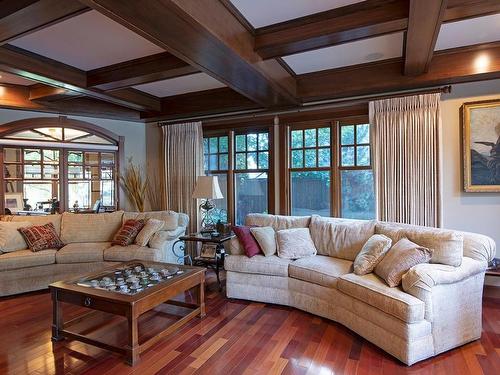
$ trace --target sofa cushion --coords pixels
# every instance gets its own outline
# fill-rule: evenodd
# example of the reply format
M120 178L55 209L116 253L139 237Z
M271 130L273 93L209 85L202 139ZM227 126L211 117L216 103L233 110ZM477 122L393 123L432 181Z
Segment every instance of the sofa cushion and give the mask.
M162 254L160 249L151 248L147 247L144 247L134 244L123 247L124 246L113 246L104 250L104 261L128 261L132 260L153 261L162 261Z
M123 211L119 211L112 213L88 214L62 213L61 230L61 239L65 244L74 243L84 243L90 240L96 242L111 242L116 232L120 229L122 222Z
M135 238L134 243L140 246L146 246L155 233L159 232L162 228L164 226L164 222L156 219L147 219L143 228L139 232Z
M249 230L259 245L261 249L265 256L270 256L276 254L277 250L276 233L272 227L253 227Z
M111 246L111 242L89 242L87 243L75 243L69 244L65 246L57 252L56 257L56 263L78 263L103 262L103 251Z
M29 249L34 252L43 250L52 249L61 249L64 245L56 232L54 225L52 223L48 223L43 225L35 225L27 227L19 228L18 230L24 238Z
M159 220L163 222L163 226L160 230L175 230L179 226L180 218L179 213L172 211L153 211L149 212L145 212L141 213L135 212L125 212L123 216L123 222L130 219L140 220L141 219L146 221L149 219L154 219Z
M275 255L267 257L263 255L257 255L249 259L246 255L226 255L224 262L224 267L226 271L242 272L244 273L268 275L288 277L288 267L291 262L290 260L281 258Z
M414 243L406 238L403 238L394 245L375 268L375 273L386 281L386 282L391 288L400 285L403 275L407 272L415 265L429 262L433 251Z
M0 222L0 252L6 253L8 252L26 249L27 245L22 234L17 229L31 225L29 222L23 221L21 222Z
M421 300L406 293L399 288L391 288L381 279L373 273L361 276L352 273L340 277L337 283L337 289L348 295L372 306L407 323L413 323L418 322L424 319L425 304Z
M309 282L326 287L335 288L339 277L352 272L352 261L345 260L326 256L316 255L317 256L299 259L289 265L289 276L293 278Z
M296 259L313 256L317 255L317 251L310 235L309 229L305 228L293 228L291 229L281 230L276 233L278 247L278 255L280 258L291 259Z
M333 218L324 218L314 214L311 219L310 230L312 238L319 254L326 255L349 260L354 261L357 255L361 250L363 246L367 241L375 232L375 221L357 220Z
M55 257L57 250L53 249L49 249L36 252L30 250L22 250L6 253L0 255L0 271L4 271L38 266L47 265L55 263Z
M61 221L62 215L58 214L52 214L54 215L34 216L22 216L18 215L6 216L2 219L3 221L20 222L28 222L32 225L43 225L49 223L53 224L57 234L60 236L61 232Z
M464 253L464 241L463 234L459 232L451 230L411 225L405 224L380 222L375 226L376 233L383 234L391 238L394 244L402 238L407 238L411 241L434 251L430 263L439 263L457 267L461 264Z
M233 226L233 231L236 235L241 245L244 250L244 252L248 257L252 257L256 255L261 254L262 252L259 245L253 236L250 231L250 227L244 226Z
M355 274L360 275L371 273L382 259L390 248L393 241L388 237L384 235L380 234L376 234L371 236L368 240L363 246L360 252L356 257L353 266Z
M253 213L246 216L245 221L245 225L250 226L257 226L261 227L268 226L272 227L275 231L294 228L305 228L309 227L311 216L285 216L279 215L259 214Z
M126 246L132 244L141 230L142 230L145 224L144 220L138 220L130 219L125 221L119 230L114 236L112 241L111 241L113 245Z

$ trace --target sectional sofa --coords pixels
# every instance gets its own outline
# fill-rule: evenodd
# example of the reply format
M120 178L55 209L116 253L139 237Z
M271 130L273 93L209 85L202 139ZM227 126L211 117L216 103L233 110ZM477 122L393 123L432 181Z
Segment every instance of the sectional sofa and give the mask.
M495 243L491 238L477 234L383 222L311 217L290 217L269 215L251 214L246 219L246 224L252 226L270 226L277 230L295 228L309 228L312 239L318 249L318 255L291 261L275 256L257 255L249 259L244 253L235 238L228 246L225 262L227 273L227 297L291 306L341 323L408 365L412 364L479 338L481 334L483 281L487 263L495 256ZM404 275L402 286L392 288L373 273L359 276L352 272L353 261L366 240L375 233L387 235L395 242L404 237L423 246L435 249L439 257L431 259L431 263L417 265ZM325 233L325 219L330 227Z
M50 283L77 275L97 271L115 263L136 259L140 260L176 263L177 259L172 252L172 246L179 236L184 235L189 220L187 215L170 211L161 211L141 213L117 211L113 213L89 214L82 214L64 213L60 215L36 216L2 216L2 222L19 222L23 225L40 225L52 222L65 246L58 250L52 249L35 252L25 249L0 253L0 296L4 296L47 288ZM111 241L115 234L127 219L153 218L165 222L162 230L154 234L147 246L142 247L134 244L125 247L119 246L112 246ZM3 226L0 222L0 237L9 235Z

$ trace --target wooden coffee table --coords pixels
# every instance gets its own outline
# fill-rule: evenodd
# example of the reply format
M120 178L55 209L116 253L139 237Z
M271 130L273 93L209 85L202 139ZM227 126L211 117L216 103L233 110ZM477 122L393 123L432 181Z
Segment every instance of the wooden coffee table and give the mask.
M138 361L140 354L159 340L167 336L198 315L203 318L205 314L204 292L205 268L141 261L130 261L107 268L101 271L71 280L56 282L50 285L53 305L52 341L56 342L66 338L76 340L125 355L128 364L133 365ZM188 311L188 313L153 335L148 331L140 343L139 323L149 327L156 311L151 311L159 306ZM143 274L144 279L138 278L145 284L142 291L129 290L128 294L115 285L116 291L111 290L121 275L124 279L125 271L139 267L151 273L153 279L155 271L160 274L161 280L150 280ZM65 322L62 313L62 302L89 308L89 312ZM122 342L109 343L90 336L88 325L95 322L101 332L109 327L109 333L102 334L98 337L114 338L122 334ZM192 289L196 292L195 301L191 303L172 299L176 296ZM103 280L104 277L115 278L110 285L95 286L90 280ZM121 325L108 318L102 318L103 312L123 317ZM86 329L72 330L71 327L81 327L83 323L87 324ZM176 269L179 270L174 274L168 274ZM158 315L167 315L162 311ZM141 316L146 316L141 323Z

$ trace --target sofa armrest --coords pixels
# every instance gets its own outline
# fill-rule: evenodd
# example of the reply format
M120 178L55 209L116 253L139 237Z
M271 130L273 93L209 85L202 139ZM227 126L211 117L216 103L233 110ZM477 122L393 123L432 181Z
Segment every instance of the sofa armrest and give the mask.
M402 283L403 290L407 293L422 300L425 304L425 319L432 322L436 320L442 319L449 314L450 310L464 311L470 308L473 309L481 309L481 303L482 291L486 266L485 262L466 257L464 257L460 266L456 267L439 264L420 264L414 267L403 276Z
M412 268L404 275L402 280L403 288L407 293L412 294L412 292L416 287L430 292L434 286L439 285L456 283L477 274L485 271L486 267L485 263L468 257L464 257L461 265L457 267L439 264L432 264L426 263L417 265Z
M149 247L161 249L166 242L171 241L176 239L187 232L185 227L179 227L174 230L165 231L163 230L156 232L152 237L149 242Z

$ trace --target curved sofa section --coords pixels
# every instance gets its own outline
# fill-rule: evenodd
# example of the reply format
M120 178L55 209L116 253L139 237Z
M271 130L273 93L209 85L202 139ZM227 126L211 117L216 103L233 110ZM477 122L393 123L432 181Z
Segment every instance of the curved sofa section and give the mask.
M440 264L425 264L414 267L406 276L403 286L392 288L374 274L359 276L352 273L352 261L321 254L313 257L291 261L282 259L275 255L266 257L260 254L249 259L233 246L228 246L225 266L227 273L227 297L291 306L340 323L408 365L413 364L481 337L482 292L487 261L495 254L495 243L489 238L478 234L464 233L464 255L458 267ZM250 215L246 222L253 225L272 226L277 230L297 226L307 226L307 221L271 215ZM474 248L468 247L470 242Z

